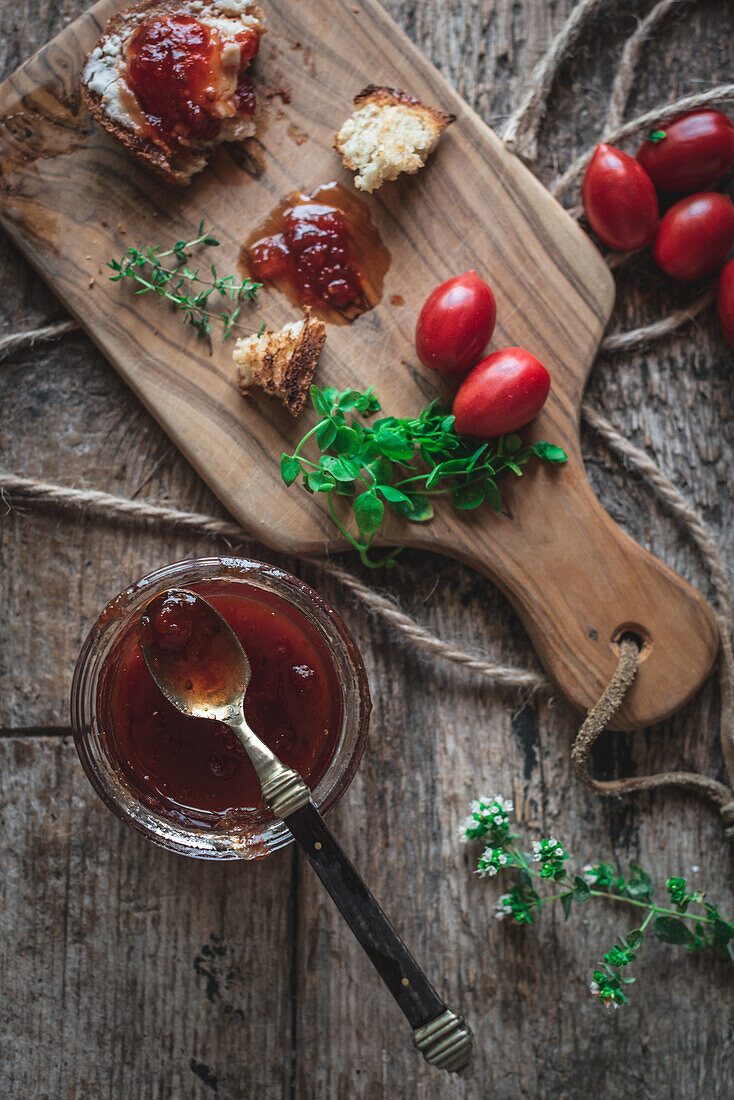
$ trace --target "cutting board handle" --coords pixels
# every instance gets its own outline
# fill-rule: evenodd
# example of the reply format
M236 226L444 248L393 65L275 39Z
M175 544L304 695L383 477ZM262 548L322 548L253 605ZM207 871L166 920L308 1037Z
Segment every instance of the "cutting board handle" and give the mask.
M442 549L466 560L497 583L513 603L544 666L567 699L580 710L587 710L598 698L614 672L617 661L616 639L627 630L640 636L644 645L638 676L614 722L614 728L628 729L650 725L671 715L696 692L709 675L718 652L719 637L710 606L688 583L630 538L605 512L589 485L578 457L559 469L539 468L508 492L508 514L499 518L489 542L482 524L483 544L472 543L475 554L459 554L447 543Z

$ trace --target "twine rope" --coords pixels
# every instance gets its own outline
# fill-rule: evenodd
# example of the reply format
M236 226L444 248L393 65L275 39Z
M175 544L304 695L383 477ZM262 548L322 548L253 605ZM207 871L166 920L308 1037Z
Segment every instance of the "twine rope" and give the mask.
M582 407L582 416L615 455L647 480L659 500L671 510L696 546L707 569L716 597L715 615L721 638L720 675L722 708L721 737L727 771L734 782L734 655L731 632L733 604L732 593L724 563L700 516L645 452L631 444L588 400ZM641 655L636 640L629 638L621 640L619 665L609 684L582 724L572 748L572 760L579 780L596 793L610 796L671 785L704 794L718 806L728 835L734 837L734 792L723 784L697 773L675 772L605 781L595 780L587 770L591 748L622 703L637 674ZM36 503L78 508L104 518L112 516L179 528L204 537L247 543L247 535L239 525L220 518L89 489L66 487L0 470L0 494L8 506L10 494ZM496 663L442 641L404 612L393 599L374 590L329 561L307 558L309 562L336 579L418 648L483 675L498 686L532 692L547 691L551 685L541 674ZM722 84L622 122L643 47L661 21L688 0L659 0L626 42L615 78L602 133L605 141L618 142L685 111L714 102L734 100L734 84ZM537 156L538 134L558 70L572 50L583 29L606 0L579 0L535 69L525 95L505 126L504 140L507 147L531 163ZM608 354L648 345L691 321L710 305L716 293L710 289L689 306L651 324L605 337L600 350ZM0 358L77 330L77 323L70 319L0 337ZM594 153L592 148L579 156L555 181L551 193L559 199L580 176ZM610 266L618 266L627 256L614 256Z
M731 789L713 779L697 773L683 772L667 772L656 775L624 778L607 781L596 780L590 775L588 766L590 752L596 742L622 704L638 672L640 661L640 650L636 638L625 638L621 640L618 666L599 700L589 711L577 735L571 750L571 757L578 779L591 791L606 796L616 796L671 786L704 795L718 807L725 826L725 835L734 838L734 797Z
M659 0L630 36L624 45L618 69L613 83L605 122L602 131L605 140L607 135L612 133L622 125L624 114L635 80L638 63L643 49L649 41L653 32L664 19L682 4L691 2L691 0Z
M49 505L65 508L79 508L87 514L103 519L128 519L186 531L200 537L221 539L231 545L244 546L252 544L250 537L239 524L210 515L185 511L144 500L135 500L98 490L72 488L0 470L0 494L9 512L12 498L16 497L41 505ZM499 687L533 692L550 689L550 682L538 672L510 667L468 652L441 640L403 611L395 601L377 592L346 571L324 559L305 557L303 559L334 578L366 604L369 609L379 614L416 646L424 651L483 675Z
M47 324L33 329L12 333L0 337L0 360L9 356L14 352L62 337L67 334L77 330L79 326L72 318L58 322Z
M534 70L527 89L516 109L507 121L502 137L506 147L523 159L532 162L537 156L538 131L546 113L548 99L559 68L572 50L589 19L603 6L606 0L581 0L572 10Z
M653 125L662 123L679 114L716 102L728 102L734 99L734 82L715 86L707 91L682 97L669 104L658 107L642 114L604 135L604 141L613 144L646 130ZM582 174L594 153L596 146L583 153L559 176L551 188L551 194L559 200L568 189Z
M647 346L669 335L695 319L716 300L716 287L707 290L689 306L675 311L657 321L622 332L609 334L601 342L600 351L611 354ZM70 320L18 332L0 338L0 361L12 354L81 330L75 321Z

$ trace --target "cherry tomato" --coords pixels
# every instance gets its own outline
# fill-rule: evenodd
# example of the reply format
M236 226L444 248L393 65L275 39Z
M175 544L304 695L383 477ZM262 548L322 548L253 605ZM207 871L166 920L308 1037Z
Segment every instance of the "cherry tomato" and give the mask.
M724 335L730 346L734 349L734 260L730 260L722 269L719 277L718 292L718 314Z
M658 189L671 192L689 193L708 188L734 167L734 123L719 110L704 108L684 114L655 130L640 146L637 153L637 159Z
M653 250L654 261L668 274L685 281L698 279L719 267L725 260L734 242L734 204L728 196L714 192L702 192L680 200L667 211L660 223Z
M596 149L584 175L581 191L582 204L589 224L603 242L617 251L630 251L643 248L654 239L658 221L658 201L653 184L642 166L627 154L606 144L599 144Z
M494 329L496 318L496 302L491 289L472 269L464 274L451 278L440 285L430 294L423 306L417 321L415 340L417 355L424 366L434 369L449 378L460 378L471 368L485 349Z
M452 410L455 417L455 429L461 434L481 439L488 439L516 431L538 415L548 397L551 381L549 372L531 353L519 347L511 347L494 352L477 364L464 380L455 396Z

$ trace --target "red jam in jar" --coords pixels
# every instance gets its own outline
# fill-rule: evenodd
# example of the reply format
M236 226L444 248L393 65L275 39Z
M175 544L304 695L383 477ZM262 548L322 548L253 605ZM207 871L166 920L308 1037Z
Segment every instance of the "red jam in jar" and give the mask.
M230 830L269 819L252 765L234 733L218 721L185 717L165 699L146 668L138 646L138 621L131 623L108 659L98 685L97 710L111 756L138 797L157 812L186 827ZM250 662L253 674L245 698L245 715L252 728L286 764L296 769L313 790L323 776L336 750L342 726L343 709L341 688L327 642L301 611L282 598L246 581L189 584L221 613L240 640ZM150 624L156 644L168 652L188 657L193 622L174 601L157 611ZM199 644L192 660L205 677L208 657L216 665L216 643L208 655Z
M247 241L243 254L243 263L249 275L261 282L274 284L285 291L298 305L309 305L326 320L350 320L373 307L381 297L384 276L389 266L389 254L383 247L366 205L338 184L329 183L310 195L297 192L287 197L268 217L266 221Z
M235 86L228 87L222 60L222 46L219 34L191 16L182 14L151 17L140 24L131 39L128 49L128 83L142 109L153 136L172 149L198 141L210 141L218 134L223 118L239 113L251 116L255 107L254 91L245 73L246 65L258 53L260 36L256 30L248 29L235 36L241 52Z

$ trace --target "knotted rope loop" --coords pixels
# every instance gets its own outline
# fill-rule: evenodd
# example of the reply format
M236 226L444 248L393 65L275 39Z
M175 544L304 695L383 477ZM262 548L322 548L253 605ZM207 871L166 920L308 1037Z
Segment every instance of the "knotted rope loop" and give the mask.
M637 638L627 636L621 640L619 661L613 676L598 701L589 711L579 730L571 750L571 759L577 776L584 786L598 795L613 797L640 791L671 787L688 790L705 796L718 807L725 827L725 836L734 839L734 792L723 784L700 774L685 772L665 772L658 775L622 778L606 781L595 780L589 772L589 756L594 745L622 704L636 677L639 668L641 651Z

